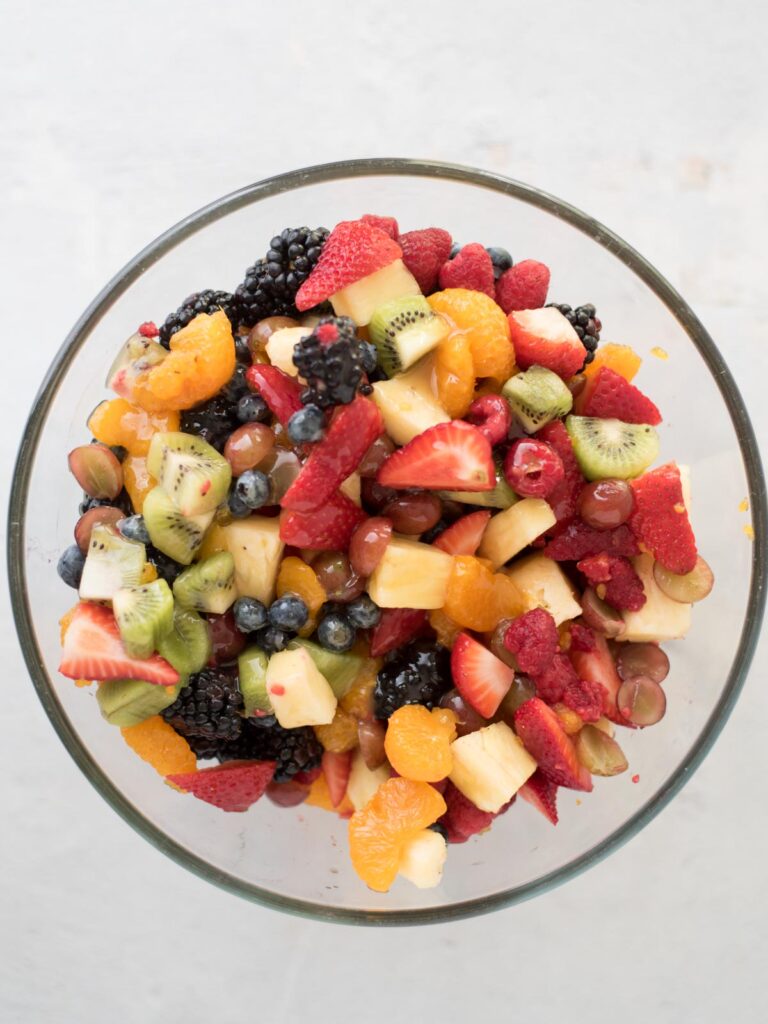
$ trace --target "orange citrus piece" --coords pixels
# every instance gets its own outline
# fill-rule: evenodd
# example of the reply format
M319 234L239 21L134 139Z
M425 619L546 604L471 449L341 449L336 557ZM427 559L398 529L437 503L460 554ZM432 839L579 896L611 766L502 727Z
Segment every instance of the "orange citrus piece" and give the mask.
M315 734L325 750L335 753L344 753L352 750L358 746L358 723L356 718L341 708L337 707L333 720L330 724L314 726Z
M611 343L606 343L597 349L594 360L584 368L583 373L588 380L596 375L600 368L604 366L613 370L629 381L633 379L641 365L642 359L630 346Z
M122 445L132 455L143 456L147 454L152 437L157 432L174 432L180 429L180 417L178 412L150 413L123 398L102 401L96 408L88 420L88 428L96 439L105 445Z
M346 793L339 806L334 806L331 800L327 782L325 774L321 773L311 784L308 796L303 803L328 811L336 813L343 817L349 817L354 811L354 807Z
M420 705L405 705L394 712L388 720L385 738L385 750L390 764L400 776L416 781L436 782L448 777L453 767L451 744L456 737L456 718L451 710L440 708L430 710Z
M310 636L315 630L317 623L317 616L322 606L327 600L327 594L312 567L298 557L290 556L283 560L280 566L276 583L276 592L278 597L291 593L303 600L309 610L309 620L299 631L299 636Z
M442 796L429 783L401 778L391 778L382 784L364 808L352 815L349 825L350 854L353 866L362 880L374 891L386 892L395 879L404 845L419 832L435 822L447 809Z
M347 692L339 702L342 709L347 712L359 721L370 721L373 717L373 691L376 681L376 677L381 665L381 659L368 658L363 665L357 677Z
M436 633L438 642L443 646L447 648L452 648L456 638L463 628L451 619L442 609L435 609L429 613L429 621L432 628Z
M438 401L451 418L460 418L465 415L474 397L475 372L469 338L464 331L455 331L436 346L435 369Z
M186 740L181 736L160 716L156 715L138 724L122 728L121 732L126 742L136 754L153 767L162 776L192 772L196 771L196 758Z
M442 612L462 628L482 632L488 632L494 629L500 619L520 615L524 610L523 602L514 582L502 573L493 573L489 563L473 556L456 556L449 580Z
M490 377L504 382L513 374L515 358L508 321L502 309L489 296L477 291L458 288L444 290L427 297L432 309L442 314L458 328L466 333L470 345L475 377Z
M158 578L157 568L150 562L146 562L143 568L140 580L140 584L143 585L152 582Z
M145 456L137 456L128 454L122 463L124 486L130 498L135 513L140 514L143 508L143 504L147 494L156 486L156 480L148 473Z

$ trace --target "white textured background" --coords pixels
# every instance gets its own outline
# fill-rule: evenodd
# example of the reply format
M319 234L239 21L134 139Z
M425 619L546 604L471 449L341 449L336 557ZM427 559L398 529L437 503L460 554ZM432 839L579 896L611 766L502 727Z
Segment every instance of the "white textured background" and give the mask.
M231 189L281 170L342 157L400 154L466 162L537 184L597 216L647 255L689 299L729 359L761 437L768 438L766 286L768 92L763 50L768 21L763 0L560 0L556 2L262 2L6 0L0 6L0 253L2 257L2 481L10 486L17 439L42 373L77 315L106 280L146 242L182 216ZM398 1020L457 1022L484 1016L535 1024L559 1019L630 1024L753 1022L768 1016L765 984L768 839L765 802L766 644L724 736L683 794L631 844L585 876L525 906L455 925L379 932L305 922L260 909L207 886L165 859L121 822L78 772L49 726L28 681L3 593L0 816L0 1017L3 1024L154 1024L351 1021L368 1024Z

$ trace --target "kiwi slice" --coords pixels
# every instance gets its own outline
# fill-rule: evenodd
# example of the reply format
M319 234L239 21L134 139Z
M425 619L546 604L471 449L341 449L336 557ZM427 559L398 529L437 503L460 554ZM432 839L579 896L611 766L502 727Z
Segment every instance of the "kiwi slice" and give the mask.
M657 457L659 452L659 441L657 432L652 426L645 424L630 424L617 419L604 419L571 415L566 420L566 427L571 439L575 455L584 476L589 480L610 478L627 479L640 475Z
M377 349L379 365L389 378L408 368L445 338L450 330L446 320L434 312L425 298L421 296L409 296L388 301L375 310L369 325L369 337Z
M105 524L98 524L92 530L79 588L79 595L82 600L106 601L111 600L115 592L122 587L139 585L146 560L146 553L144 544L126 539L112 527Z
M147 457L147 469L173 501L180 512L186 517L194 516L213 511L227 496L232 474L229 462L212 447L199 437L181 432L158 432L152 438Z
M222 614L229 608L236 598L234 558L230 552L219 552L183 571L173 583L173 595L181 606L213 614Z
M182 564L189 565L202 542L204 535L214 516L214 511L195 516L185 517L166 493L163 488L158 486L152 489L145 498L142 511L146 527L153 545L165 554Z
M239 685L244 701L245 713L249 716L257 712L272 714L273 708L267 692L266 679L268 656L262 649L256 646L250 646L239 655L238 662Z
M159 641L157 651L164 658L183 676L199 672L209 661L212 651L212 644L208 624L197 612L190 608L183 608L177 604L174 608L172 629Z
M297 638L287 644L288 649L305 648L317 669L327 680L337 699L341 699L347 692L358 675L362 667L364 660L361 656L349 653L339 653L328 650L309 640Z
M532 366L527 371L517 374L508 380L502 389L502 394L507 400L513 412L527 432L533 433L549 422L565 415L571 410L573 401L571 392L563 380L553 371L541 366Z
M119 679L106 681L99 684L96 696L102 715L110 724L120 727L130 727L158 714L173 703L176 699L180 690L185 683L181 682L170 688L138 680Z
M499 457L494 457L496 469L496 483L493 490L484 492L446 491L439 492L442 498L472 505L490 508L503 509L511 507L519 498L509 485L503 474L502 461Z
M157 648L159 641L169 633L173 625L173 597L167 582L162 578L139 586L123 587L115 592L112 599L113 609L125 650L131 658L149 658Z

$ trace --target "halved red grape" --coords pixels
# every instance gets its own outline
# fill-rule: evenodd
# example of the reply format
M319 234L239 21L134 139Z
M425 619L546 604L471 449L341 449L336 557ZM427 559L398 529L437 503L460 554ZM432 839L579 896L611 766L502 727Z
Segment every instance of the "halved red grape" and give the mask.
M243 425L235 430L226 441L223 454L230 464L234 476L239 476L249 469L254 468L272 452L275 444L275 436L272 430L263 423L251 422Z
M368 769L374 770L382 765L386 761L385 742L386 727L378 720L371 721L359 721L358 726L358 740L361 754Z
M714 586L714 575L709 565L700 555L693 570L687 574L681 575L674 574L655 561L653 570L656 583L666 596L675 601L682 603L694 603L706 598Z
M458 736L463 736L476 731L488 725L488 721L481 716L478 712L465 702L457 690L453 688L440 698L440 707L453 711L456 717L456 727Z
M383 486L374 479L368 478L362 478L361 483L361 500L364 507L373 514L379 514L386 504L399 496L399 492L394 489Z
M519 668L515 654L507 648L504 642L504 638L509 626L513 620L512 618L505 618L500 620L492 633L489 646L491 650L499 660L516 671Z
M616 528L628 520L634 508L634 499L631 486L625 480L605 479L590 483L584 486L579 497L579 513L585 523L595 529L604 530Z
M348 558L343 552L335 551L324 551L312 562L312 567L321 585L325 590L328 600L345 603L352 601L362 593L365 587L365 581L352 567Z
M587 587L582 594L581 602L583 618L587 625L608 637L618 637L624 632L625 628L624 620L618 612L598 597L593 587Z
M635 725L641 727L649 726L655 724L663 718L666 710L666 698L663 690L659 684L647 676L638 675L625 680L618 691L617 700L618 709L623 718Z
M536 696L536 685L527 675L516 673L510 688L503 700L499 710L504 721L511 726L514 724L514 712L528 700Z
M389 456L395 449L395 445L385 433L375 440L364 456L357 469L358 474L363 478L375 478L380 468Z
M251 351L252 357L263 357L266 344L273 333L283 328L299 326L298 321L289 317L279 316L272 316L259 321L251 330L248 336L248 344Z
M588 724L583 726L574 738L576 753L580 762L592 775L605 776L613 776L626 770L628 766L627 760L619 745L615 740L600 729Z
M392 535L392 521L383 517L371 517L366 520L355 530L350 541L349 558L352 567L356 573L363 577L369 577L382 558Z
M126 518L125 512L112 506L97 506L88 510L78 519L74 532L75 541L82 552L87 553L92 530L97 525L114 525L122 519Z
M628 679L635 676L646 676L657 683L664 682L669 672L670 664L667 655L658 645L651 643L624 643L618 645L617 664L618 675L623 679Z
M393 529L399 533L409 535L417 535L429 530L439 522L443 508L440 499L436 494L423 491L409 494L402 494L388 503L381 512L384 516L391 520Z
M77 447L69 453L68 462L70 470L81 487L91 498L113 500L123 488L123 472L121 464L113 452L105 445L96 443Z
M231 609L224 613L208 615L207 620L210 632L212 647L212 657L217 662L228 662L234 660L244 648L246 643L246 636L237 629L233 613Z
M272 500L276 503L280 501L298 475L301 469L301 463L294 452L275 448L266 458L259 468L269 476L272 486ZM264 514L262 509L259 514Z
M296 806L304 802L309 792L309 787L296 782L292 780L279 783L273 781L268 784L266 791L266 796L276 805L282 807L287 808Z

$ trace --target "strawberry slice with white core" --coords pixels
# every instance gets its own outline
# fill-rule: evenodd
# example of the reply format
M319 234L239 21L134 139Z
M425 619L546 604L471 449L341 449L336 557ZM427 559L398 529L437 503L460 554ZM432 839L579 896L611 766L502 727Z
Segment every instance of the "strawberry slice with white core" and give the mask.
M322 770L325 777L331 802L335 808L340 805L346 793L351 770L352 758L352 752L336 753L326 750L322 757Z
M463 421L456 420L430 427L388 458L379 471L378 481L381 485L396 488L411 488L457 490L478 492L492 490L496 483L495 469L490 442L477 428Z
M465 633L461 633L456 639L451 655L451 670L454 682L462 698L468 703L483 717L489 719L493 717L510 688L514 679L514 671L480 643Z
M140 680L164 686L174 686L179 680L179 673L164 659L157 655L144 659L130 658L124 648L116 621L110 609L103 606L81 601L74 611L65 635L59 672L63 675L73 679L105 680L126 678Z
M551 824L556 825L558 821L556 802L558 786L541 771L537 770L523 785L519 791L519 795L528 803L539 811Z
M480 544L482 537L491 515L489 510L479 510L459 519L440 534L434 542L434 546L451 555L460 555L471 556L475 554Z
M595 645L593 649L588 651L577 650L572 646L569 652L570 659L579 679L601 684L604 692L604 714L612 721L618 724L633 727L620 713L617 706L617 696L622 683L605 637L601 633L593 631Z
M551 370L563 378L569 378L580 370L587 355L587 351L572 326L558 309L551 307L511 312L508 319L517 365L524 370L535 364Z
M296 308L301 311L310 309L346 287L384 268L402 256L402 248L386 232L377 227L362 221L345 221L338 224L331 233L325 243L316 266L298 291L295 300Z
M522 704L514 713L514 726L518 736L543 773L557 785L572 789L591 791L593 787L590 774L578 760L573 742L565 732L556 713L541 700L535 697Z

